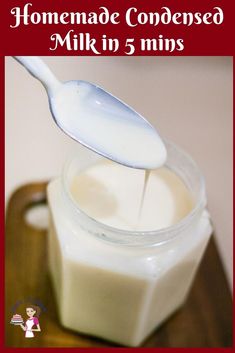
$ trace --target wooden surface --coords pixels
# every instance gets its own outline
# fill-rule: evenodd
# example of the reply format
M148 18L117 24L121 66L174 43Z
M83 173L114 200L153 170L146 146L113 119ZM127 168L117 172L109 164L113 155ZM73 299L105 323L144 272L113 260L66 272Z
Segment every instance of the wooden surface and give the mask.
M17 347L105 347L116 346L114 344L67 330L60 325L56 310L54 294L52 289L47 267L46 230L37 230L25 222L25 211L30 207L38 203L45 202L45 189L46 183L27 185L17 190L13 195L8 206L6 216L6 261L5 271L6 287L5 324L6 346ZM231 297L214 241L212 239L207 249L186 304L144 342L143 347L228 347L232 345L232 302ZM34 339L25 339L23 330L18 326L11 325L10 320L14 310L25 318L25 308L26 302L34 303L36 299L42 302L46 310L40 315L41 332L35 332Z

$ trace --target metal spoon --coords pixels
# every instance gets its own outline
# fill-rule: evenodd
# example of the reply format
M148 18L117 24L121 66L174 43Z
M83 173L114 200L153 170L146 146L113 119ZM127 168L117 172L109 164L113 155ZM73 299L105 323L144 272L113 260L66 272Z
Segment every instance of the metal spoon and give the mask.
M80 143L103 156L121 164L134 168L145 169L154 169L164 164L166 160L166 149L158 133L148 121L126 104L100 87L89 82L80 80L76 81L60 82L54 75L45 63L39 57L25 56L15 56L14 58L28 70L31 75L38 79L42 83L46 90L48 95L51 113L57 125L69 136Z

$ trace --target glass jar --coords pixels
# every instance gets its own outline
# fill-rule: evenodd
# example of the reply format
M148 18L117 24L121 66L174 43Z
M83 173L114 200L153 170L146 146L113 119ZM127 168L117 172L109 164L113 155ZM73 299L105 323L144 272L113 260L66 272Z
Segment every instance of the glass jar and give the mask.
M85 214L74 200L70 192L70 187L73 177L97 161L92 152L82 163L76 156L65 165L62 176L49 183L48 190L48 198L51 214L49 234L49 266L54 286L61 323L66 327L83 333L96 336L128 346L137 346L157 327L184 303L207 243L212 232L212 228L206 206L206 200L204 180L198 168L191 158L172 143L166 142L168 152L167 167L180 176L194 197L195 207L186 217L176 224L170 227L155 231L126 231L103 224Z

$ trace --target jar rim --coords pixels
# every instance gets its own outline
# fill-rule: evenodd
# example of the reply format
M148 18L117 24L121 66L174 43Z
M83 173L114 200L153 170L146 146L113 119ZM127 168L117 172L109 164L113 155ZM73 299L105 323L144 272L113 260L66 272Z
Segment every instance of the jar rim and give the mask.
M103 239L113 243L117 243L121 245L129 245L134 246L139 245L143 246L144 245L160 245L173 239L176 233L188 227L193 219L203 210L206 205L206 198L205 181L197 164L190 155L177 145L165 139L164 142L168 147L171 147L182 155L195 169L199 177L199 194L194 206L190 212L178 222L170 226L154 230L129 230L117 228L99 221L85 213L74 199L69 188L66 178L67 172L71 164L77 157L70 158L64 165L62 173L62 181L64 189L69 200L75 208L77 213L87 221L87 220L92 224L94 229L99 228L101 232L91 232ZM130 238L133 240L139 238L140 240L143 236L146 241L140 241L141 244L131 244ZM107 237L103 232L111 233L117 235L114 237ZM119 234L122 238L126 237L126 241L115 240ZM152 243L148 244L148 238L153 238L156 240ZM166 162L166 167L170 169Z

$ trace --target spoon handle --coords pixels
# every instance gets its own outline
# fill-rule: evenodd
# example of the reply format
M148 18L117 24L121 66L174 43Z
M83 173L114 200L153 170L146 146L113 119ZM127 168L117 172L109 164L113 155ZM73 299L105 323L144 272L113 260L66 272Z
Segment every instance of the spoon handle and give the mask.
M57 86L61 84L54 75L49 68L39 57L35 56L14 56L15 59L26 68L29 73L34 77L40 81L46 89L47 90L51 91L55 90Z

